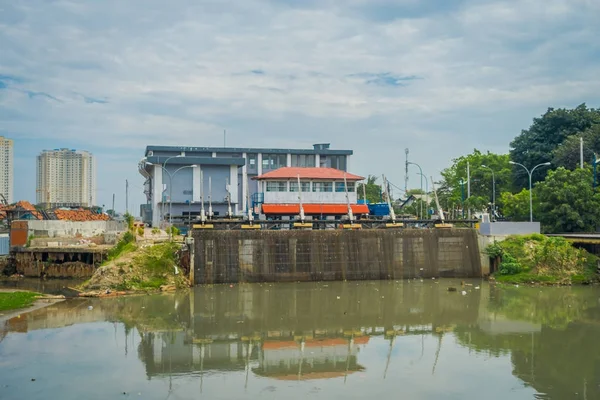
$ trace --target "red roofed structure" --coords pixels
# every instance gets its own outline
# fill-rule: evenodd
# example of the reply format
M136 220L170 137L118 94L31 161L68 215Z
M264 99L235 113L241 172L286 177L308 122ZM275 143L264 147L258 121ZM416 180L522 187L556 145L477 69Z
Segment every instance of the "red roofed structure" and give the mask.
M368 206L361 204L357 204L357 182L365 179L363 177L332 168L306 167L283 167L252 178L259 181L258 187L263 199L260 210L254 212L272 216L295 216L300 214L300 202L305 215L310 215L321 218L328 216L341 216L349 213L349 207L354 215L368 214Z

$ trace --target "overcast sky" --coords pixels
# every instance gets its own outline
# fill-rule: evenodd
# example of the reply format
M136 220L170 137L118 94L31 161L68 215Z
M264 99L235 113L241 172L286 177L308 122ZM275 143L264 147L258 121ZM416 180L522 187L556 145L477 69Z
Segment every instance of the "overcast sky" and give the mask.
M144 199L137 164L147 145L221 146L223 129L227 129L228 146L306 148L317 142L330 142L333 148L354 149L349 171L361 175L386 173L394 184L404 187L404 148L410 148L410 160L421 164L425 174L437 176L453 159L474 149L507 152L510 140L549 107L573 107L583 102L598 108L600 101L600 0L518 0L512 1L458 0L170 0L112 0L92 1L44 0L0 0L0 134L15 140L15 199L35 200L35 156L43 149L66 147L92 151L98 159L98 203L109 205L114 192L118 211L124 209L125 178L131 181L130 203L137 214ZM411 188L420 186L414 168L409 175Z

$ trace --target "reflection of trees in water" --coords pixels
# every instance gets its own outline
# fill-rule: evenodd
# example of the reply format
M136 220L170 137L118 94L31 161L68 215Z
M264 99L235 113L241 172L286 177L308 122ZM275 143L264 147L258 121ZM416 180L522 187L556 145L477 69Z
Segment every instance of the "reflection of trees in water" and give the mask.
M501 327L501 333L495 334L487 325L457 327L456 338L459 343L478 352L483 352L496 357L510 355L514 367L513 374L542 394L539 398L562 399L572 398L589 399L600 399L600 347L597 342L600 335L600 307L598 307L597 293L587 288L492 288L489 309L492 313L487 316L492 322L506 325ZM529 328L539 327L528 331L527 324L519 321L524 321L540 325L529 324ZM516 329L510 333L510 324Z
M488 309L493 313L498 313L510 319L527 321L557 328L565 328L570 322L581 319L587 309L596 305L596 297L590 289L581 287L573 288L556 287L544 288L535 288L506 286L500 288L491 286L490 291L490 301Z

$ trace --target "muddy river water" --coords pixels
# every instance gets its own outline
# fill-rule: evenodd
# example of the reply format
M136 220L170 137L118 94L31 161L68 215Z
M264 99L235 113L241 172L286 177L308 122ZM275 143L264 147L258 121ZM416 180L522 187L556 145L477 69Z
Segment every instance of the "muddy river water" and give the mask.
M600 287L547 288L496 286L473 280L462 286L460 280L397 281L218 285L172 294L100 299L70 300L0 322L0 399L296 399L392 399L600 399Z

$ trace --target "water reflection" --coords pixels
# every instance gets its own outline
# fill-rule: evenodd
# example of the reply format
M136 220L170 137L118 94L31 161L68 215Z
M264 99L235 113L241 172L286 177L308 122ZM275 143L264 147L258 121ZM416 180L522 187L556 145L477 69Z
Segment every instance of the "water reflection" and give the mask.
M449 285L459 286L459 282L381 282L275 284L201 287L189 292L172 295L69 301L4 322L4 341L0 343L0 368L0 385L22 371L7 367L28 349L15 350L11 341L18 342L17 334L33 336L34 331L59 332L83 324L88 328L99 325L105 343L103 348L114 360L108 367L119 370L124 362L120 358L135 354L146 376L130 374L128 380L146 393L153 381L165 382L167 396L177 391L179 398L192 398L198 392L222 398L237 398L241 395L280 398L355 396L360 397L401 392L409 398L481 398L484 390L486 398L574 398L589 399L600 398L600 352L594 340L600 332L600 311L597 291L592 288L500 288L481 285L481 291L466 285L466 295L446 290ZM70 335L74 346L89 339ZM301 390L293 390L292 382L309 384ZM97 368L100 361L91 357L88 364ZM24 393L9 390L8 399ZM150 392L147 398L159 398L158 393ZM113 333L115 347L107 344ZM232 383L224 386L221 377Z

